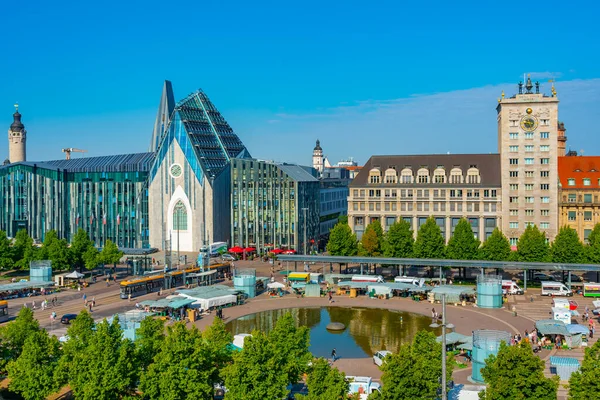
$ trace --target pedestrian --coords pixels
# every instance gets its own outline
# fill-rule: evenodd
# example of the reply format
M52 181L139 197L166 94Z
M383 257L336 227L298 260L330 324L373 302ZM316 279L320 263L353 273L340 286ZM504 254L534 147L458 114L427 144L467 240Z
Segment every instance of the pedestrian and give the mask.
M96 305L95 301L95 297L93 297L92 300L92 306L95 307Z
M92 311L92 306L91 302L88 304L89 310L90 313L94 311Z
M334 348L331 353L332 362L335 362L337 358L337 356L336 349Z
M132 302L131 301L131 293L129 293L128 296L128 301Z
M432 308L431 313L432 313L432 317L433 321L436 321L437 319L437 313L434 308Z
M106 281L106 286L109 287L110 283L109 282L109 278L107 278Z
M332 293L330 290L328 293L329 303L332 303L333 301L332 297Z
M117 279L116 275L117 274L113 275L113 279L115 283L117 283Z
M36 309L36 305L35 301L36 300L32 301L32 309L35 310Z

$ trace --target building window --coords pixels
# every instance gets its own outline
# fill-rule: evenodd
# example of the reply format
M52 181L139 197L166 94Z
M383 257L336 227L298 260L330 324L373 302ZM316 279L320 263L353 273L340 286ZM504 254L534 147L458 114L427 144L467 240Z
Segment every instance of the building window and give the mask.
M535 185L532 184L525 184L525 190L529 191L533 190L533 186Z
M549 132L541 132L540 134L540 138L543 139L549 139Z
M592 211L584 211L584 221L592 221Z
M354 202L356 203L353 203L353 209L354 211L358 211L358 203Z
M575 179L571 178L569 178L568 181L568 186L575 186Z
M532 145L525 145L525 152L533 152L534 150L534 146Z
M534 159L532 158L525 158L525 163L526 165L530 165L534 164Z
M592 203L592 194L584 194L584 203Z
M519 146L517 145L512 145L510 146L509 147L509 152L518 152L518 150Z
M509 225L510 228L513 229L518 229L518 224L519 226L518 222L510 222Z
M544 126L549 126L550 122L550 120L548 119L541 119L541 125Z
M543 229L548 229L550 228L550 224L547 222L541 222L540 224L540 228Z
M510 184L509 186L510 190L518 190L518 184Z
M518 209L510 209L510 216L518 216Z
M526 198L525 196L525 202L528 203L534 203L534 197L527 196Z
M586 186L590 186L591 184L591 179L589 178L584 178L583 181L583 185Z
M534 171L525 171L525 177L528 178L533 178L534 176Z
M528 216L534 216L534 210L532 209L528 209L526 210L525 211L525 215Z
M534 137L534 133L532 132L525 132L525 139L533 139Z
M576 201L576 194L568 194L568 202L571 203L575 203Z
M511 171L510 170L509 175L511 178L515 178L518 177L518 171Z
M518 203L519 199L518 196L512 196L510 197L509 198L509 202L512 203Z
M540 186L541 190L549 190L549 184L541 184Z
M380 183L380 176L378 175L371 175L370 178L370 183L375 184Z
M549 164L549 160L551 159L547 158L541 158L540 161L542 165L546 165Z
M541 145L540 147L540 151L543 152L549 152L550 150L550 146L548 145Z
M518 133L512 132L510 133L509 134L509 138L512 139L518 139Z
M187 210L185 206L180 199L176 204L173 211L173 229L179 231L183 230L187 230Z
M518 242L518 238L511 237L509 240L510 241L510 245L513 246L517 246Z
M542 209L541 212L541 216L549 216L549 210L547 209Z
M542 171L541 170L540 175L542 178L547 177L549 177L549 171Z
M591 234L592 230L590 229L585 229L584 232L584 239L585 243L589 243L589 235Z
M510 158L509 160L509 164L512 165L518 165L518 158Z
M544 203L550 203L550 197L546 196L542 196L544 197L541 197L541 202Z

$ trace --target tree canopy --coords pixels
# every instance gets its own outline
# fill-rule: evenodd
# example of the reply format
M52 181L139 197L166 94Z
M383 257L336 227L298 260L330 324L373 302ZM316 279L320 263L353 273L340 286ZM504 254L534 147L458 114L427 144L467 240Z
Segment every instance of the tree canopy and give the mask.
M550 247L551 261L555 263L580 263L584 261L585 257L583 245L579 239L577 232L573 228L566 226L560 227L560 229Z
M121 258L123 257L124 253L120 251L115 243L110 240L106 240L105 244L102 250L99 255L99 259L101 263L106 264L114 264L118 263Z
M439 259L444 258L445 250L445 241L441 233L441 229L436 223L434 217L429 217L426 221L420 228L417 235L417 238L414 245L414 256L417 258L424 258Z
M547 242L545 233L540 231L535 225L528 225L527 227L518 240L517 250L515 254L516 261L527 262L548 262L550 258L549 247Z
M383 372L381 399L410 400L419 398L428 399L434 399L440 385L439 380L442 374L442 345L436 341L436 337L432 332L418 331L411 343L406 343L401 346L398 353L394 353L387 357L381 368ZM447 382L452 378L452 363L447 363Z
M484 260L493 261L507 261L511 254L511 249L509 241L503 233L496 227L489 238L483 243L480 249L480 258Z
M327 250L331 255L338 256L352 256L357 254L357 240L355 235L348 224L338 223L331 230L329 240L327 244Z
M588 263L589 262L597 264L600 264L600 222L594 226L592 231L588 237L588 243L585 248L585 252Z
M478 258L479 252L480 241L475 238L472 228L468 220L464 218L461 218L456 226L453 234L449 240L446 250L446 258L460 260L474 260Z
M336 400L347 399L347 395L349 390L349 384L345 378L345 374L336 368L332 368L327 360L323 358L318 358L313 361L307 380L308 392L308 396L296 395L294 399L301 400Z
M79 268L81 268L86 265L84 255L90 247L94 247L94 243L89 237L88 233L84 229L80 228L74 236L72 240L70 249L72 256L73 263Z
M571 374L569 382L569 400L586 400L596 398L600 392L600 341L597 341L592 347L586 348L584 358L580 370Z
M34 317L33 311L26 307L20 309L15 320L1 327L0 328L1 349L2 353L0 359L0 371L5 371L6 363L12 360L16 360L21 354L26 340L32 335L40 331L39 323Z
M548 378L544 377L544 361L534 355L531 346L523 341L520 345L510 346L502 342L497 355L490 355L486 360L486 366L480 371L487 386L485 391L480 393L480 399L490 400L513 399L528 399L553 400L557 399L558 377Z
M33 245L33 239L29 235L25 229L20 229L15 236L13 246L13 258L15 267L22 269L28 269L30 265L30 262L36 259L36 249Z
M5 231L0 231L0 269L10 269L14 267L14 262L13 247L11 247L11 242L8 238Z
M136 355L141 369L144 370L151 364L155 357L160 351L164 343L165 338L164 327L164 320L150 316L142 320L139 327L136 331L136 338L135 342L136 348Z
M400 258L409 258L413 256L414 238L410 223L401 218L400 220L391 225L384 238L383 251L385 257Z
M381 256L381 243L376 230L372 226L372 224L369 224L366 229L362 236L361 240L359 244L358 251L359 255L364 256Z

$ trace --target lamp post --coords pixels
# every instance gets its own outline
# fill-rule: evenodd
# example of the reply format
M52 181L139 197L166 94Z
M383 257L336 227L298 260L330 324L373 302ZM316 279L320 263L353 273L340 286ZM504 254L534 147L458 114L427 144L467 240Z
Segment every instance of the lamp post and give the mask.
M452 324L446 322L446 294L442 293L442 323L438 324L435 320L429 327L434 328L442 327L442 365L441 388L441 400L447 400L446 366L446 329L453 329L455 326Z
M304 221L304 240L303 238L304 255L307 255L307 213L309 209L307 208L302 208Z

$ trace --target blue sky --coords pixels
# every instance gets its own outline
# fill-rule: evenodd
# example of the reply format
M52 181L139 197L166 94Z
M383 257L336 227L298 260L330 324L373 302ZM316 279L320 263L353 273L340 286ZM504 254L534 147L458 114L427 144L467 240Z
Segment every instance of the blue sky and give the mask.
M7 130L17 100L28 131L28 160L62 159L61 147L89 149L87 156L147 151L163 80L172 80L177 100L202 87L255 157L308 164L317 137L332 162L351 156L362 163L372 154L496 152L495 106L502 89L511 96L524 73L531 73L549 93L548 78L555 78L560 104L560 117L566 124L570 148L600 155L597 118L600 107L600 37L596 27L600 6L595 2L574 3L547 1L517 2L446 1L400 2L307 1L295 2L104 1L100 2L27 0L0 4L2 62L0 66L0 119ZM7 156L7 142L0 139L0 159Z

